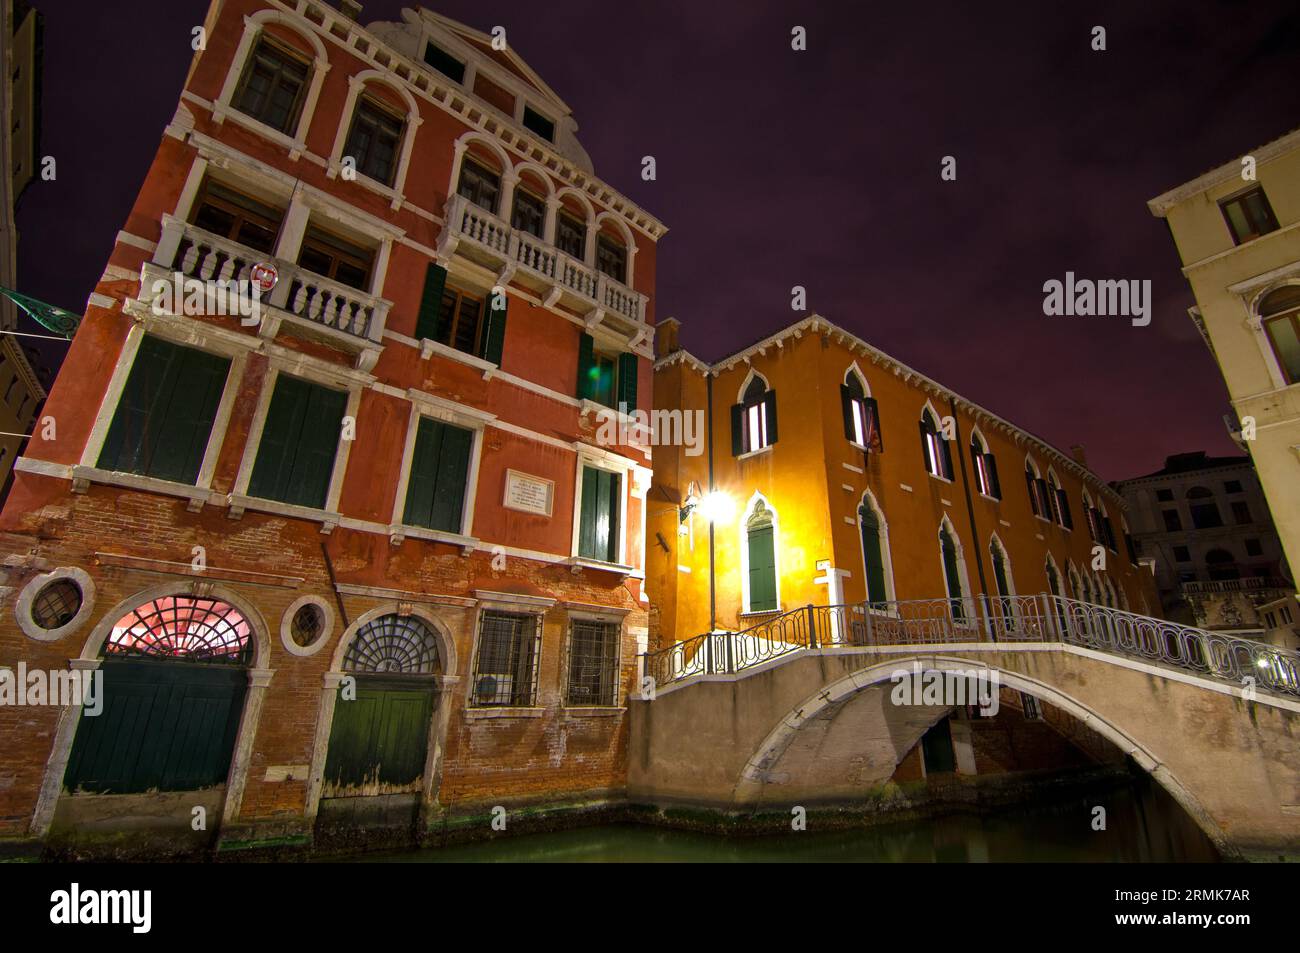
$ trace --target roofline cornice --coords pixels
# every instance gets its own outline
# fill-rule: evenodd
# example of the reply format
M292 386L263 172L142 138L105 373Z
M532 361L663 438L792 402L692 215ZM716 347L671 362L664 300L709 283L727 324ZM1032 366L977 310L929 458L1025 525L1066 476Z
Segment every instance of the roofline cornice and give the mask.
M1148 208L1155 217L1164 218L1170 210L1188 199L1241 176L1241 156L1148 201ZM1272 160L1300 146L1300 129L1296 129L1244 155L1252 155L1257 164Z
M564 182L591 196L628 221L630 225L656 242L668 231L664 224L593 173L586 172L543 141L519 129L513 121L500 118L478 103L472 93L444 78L424 64L411 59L395 50L360 24L325 4L309 4L309 8L320 13L323 21L318 24L297 11L300 4L283 0L264 0L271 6L294 18L297 23L391 78L417 97L442 109L473 128L496 137L513 154L538 162ZM354 39L340 37L333 29L336 25L346 31L354 31L366 40L368 48L365 52L358 49ZM389 58L388 64L380 63L373 55L374 48L381 48ZM422 88L409 78L417 74L426 78L426 87ZM467 108L459 111L450 103L457 98L464 100ZM394 68L398 65L406 69L405 78ZM477 120L469 118L471 112L478 112Z
M680 356L701 372L715 377L743 362L750 362L755 355L761 355L771 348L781 348L788 338L800 339L805 333L815 334L824 331L836 337L853 352L860 352L876 366L883 366L908 383L914 383L931 396L951 400L978 422L988 427L997 427L1014 436L1018 444L1026 444L1035 448L1065 470L1094 483L1119 503L1122 511L1127 509L1127 503L1120 494L1098 475L1067 454L1009 421L947 388L817 314L813 314L740 351L734 353L710 365L683 351L677 351L655 363L655 370L674 362L669 360Z

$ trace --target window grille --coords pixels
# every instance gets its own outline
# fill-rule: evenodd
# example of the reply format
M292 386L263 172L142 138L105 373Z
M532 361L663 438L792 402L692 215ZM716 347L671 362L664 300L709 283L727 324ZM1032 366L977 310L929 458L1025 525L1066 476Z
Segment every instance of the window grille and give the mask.
M619 635L621 627L618 623L592 620L574 619L570 629L568 672L565 704L572 706L614 706L617 702L617 685L619 654Z

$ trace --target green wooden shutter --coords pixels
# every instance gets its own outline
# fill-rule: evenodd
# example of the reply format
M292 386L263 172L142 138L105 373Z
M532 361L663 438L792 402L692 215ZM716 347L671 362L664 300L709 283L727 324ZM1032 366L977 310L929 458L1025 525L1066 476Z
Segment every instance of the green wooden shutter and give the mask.
M457 533L462 532L462 519L473 433L466 429L444 424L437 470L436 485L432 499L430 528Z
M411 460L403 520L408 525L431 527L433 502L437 485L439 459L444 429L439 422L422 416L417 425L416 438Z
M867 424L867 446L876 452L883 452L883 440L877 399L868 396L864 401L864 408L866 412Z
M768 525L749 529L747 535L749 588L750 600L749 610L754 612L775 610L777 606L773 527Z
M306 412L310 386L307 382L283 375L278 375L265 420L248 491L251 496L282 501L287 495L292 477L293 456Z
M885 579L883 552L883 542L881 538L879 521L874 511L870 507L863 505L859 510L866 577L867 599L871 602L882 602L888 600Z
M960 600L964 595L959 571L955 544L950 534L945 529L941 534L941 546L943 566L949 594L951 599L954 617L959 619L964 618L964 612Z
M995 456L991 453L984 453L984 458L991 488L991 495L1000 500L1001 498L1000 482L998 476Z
M178 482L193 483L197 478L230 366L229 359L150 337L143 338L97 462L100 468L141 474Z
M347 393L310 385L310 395L298 445L292 474L291 498L285 501L316 508L325 506L341 433L341 427L347 400Z
M594 340L590 334L580 333L576 389L576 396L580 399L589 399L594 391L595 380L594 349Z
M853 397L851 389L845 384L841 384L840 389L844 432L846 439L856 442L857 438L854 418Z
M317 508L325 505L340 435L347 394L279 374L268 411L249 488L250 496Z
M731 406L731 443L733 456L739 456L745 452L744 441L744 405L739 403Z
M185 483L195 483L201 467L231 363L230 359L186 348L176 366L175 384L163 420L161 438L155 446L153 457L147 470L149 476Z
M418 312L415 335L415 339L429 339L437 341L446 341L446 326L452 316L442 314L442 300L447 274L446 269L434 263L427 265L425 281Z
M631 413L637 409L638 360L636 355L632 353L623 353L618 356L617 389L616 404L623 405L624 412Z
M1004 558L1001 550L995 546L992 552L992 557L995 581L999 595L1005 598L1011 595L1007 577Z
M619 521L621 506L621 480L618 474L591 467L584 467L581 500L579 535L579 556L609 562L618 562Z
M98 466L102 469L136 473L141 471L142 461L148 461L155 436L151 424L158 419L165 404L165 399L178 347L161 339L145 336L140 344L99 457Z
M774 390L768 390L764 396L767 431L767 441L769 445L775 444L778 438L776 394Z
M483 352L480 356L499 367L501 365L508 307L508 297L503 288L500 298L501 308L495 308L497 296L494 292L489 294L488 303L490 307L487 316L487 326L483 335Z
M579 555L588 558L599 558L596 543L596 528L598 520L598 475L600 471L590 467L584 467L582 485L580 506Z

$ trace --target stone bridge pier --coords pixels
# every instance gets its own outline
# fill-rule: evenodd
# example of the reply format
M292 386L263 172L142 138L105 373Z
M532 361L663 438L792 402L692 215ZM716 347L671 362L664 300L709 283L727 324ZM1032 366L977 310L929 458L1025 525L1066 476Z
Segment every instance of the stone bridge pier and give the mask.
M1240 687L1170 668L1064 643L960 643L937 646L833 647L796 652L734 675L698 675L631 702L628 795L638 803L703 807L735 811L824 803L850 804L889 779L901 759L947 708L893 705L891 675L899 670L944 671L995 670L1002 686L1027 693L1064 711L1116 745L1164 787L1229 859L1275 859L1280 855L1300 856L1300 701L1261 692L1248 701Z

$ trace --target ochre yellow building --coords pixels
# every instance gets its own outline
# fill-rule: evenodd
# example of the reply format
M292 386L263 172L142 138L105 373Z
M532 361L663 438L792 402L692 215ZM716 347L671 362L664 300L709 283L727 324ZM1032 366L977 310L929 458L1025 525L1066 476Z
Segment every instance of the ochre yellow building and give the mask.
M1260 147L1148 202L1152 213L1168 222L1197 302L1191 314L1221 368L1237 419L1240 443L1250 452L1290 566L1300 567L1300 129Z
M961 597L970 615L978 614L981 598L1050 592L1148 615L1158 608L1151 571L1136 562L1129 544L1122 499L1077 460L914 371L818 316L812 316L710 366L677 347L675 320L660 323L654 407L701 411L709 426L696 454L683 445L657 447L647 530L647 589L658 610L658 643L663 645L714 629L741 630L801 606ZM710 583L710 530L713 534L713 587ZM1098 545L1105 568L1095 569Z

